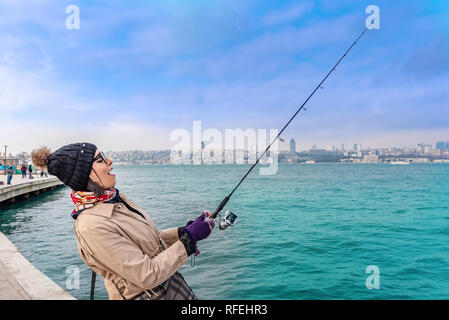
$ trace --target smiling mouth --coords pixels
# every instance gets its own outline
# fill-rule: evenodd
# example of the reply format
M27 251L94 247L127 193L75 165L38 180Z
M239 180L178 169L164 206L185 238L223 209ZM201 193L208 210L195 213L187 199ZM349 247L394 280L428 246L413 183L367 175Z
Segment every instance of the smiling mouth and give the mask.
M109 173L108 171L108 175L116 177L114 176L116 175L110 172L114 169L112 167Z

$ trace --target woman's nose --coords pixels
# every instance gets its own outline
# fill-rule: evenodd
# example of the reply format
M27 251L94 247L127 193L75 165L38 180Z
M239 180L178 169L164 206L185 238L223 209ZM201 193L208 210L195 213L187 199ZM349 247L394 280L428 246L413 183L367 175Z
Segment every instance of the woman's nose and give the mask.
M112 164L113 163L112 160L111 161L108 157L107 160L108 161L107 164L108 166Z

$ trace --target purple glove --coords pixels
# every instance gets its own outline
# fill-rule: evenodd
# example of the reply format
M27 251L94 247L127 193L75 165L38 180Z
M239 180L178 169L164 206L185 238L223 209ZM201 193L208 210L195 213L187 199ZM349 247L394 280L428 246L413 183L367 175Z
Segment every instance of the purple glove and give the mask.
M209 236L215 226L215 219L209 218L211 212L204 211L202 215L193 221L189 221L185 227L180 230L182 232L187 232L190 236L195 244L198 241L204 239Z

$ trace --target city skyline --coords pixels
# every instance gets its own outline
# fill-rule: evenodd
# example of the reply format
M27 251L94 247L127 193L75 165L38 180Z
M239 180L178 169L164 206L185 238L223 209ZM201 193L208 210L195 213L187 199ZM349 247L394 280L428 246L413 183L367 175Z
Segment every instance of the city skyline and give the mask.
M298 148L297 146L296 139L290 138L289 142L283 141L284 148L278 148L280 152L292 152L292 141L295 149L295 153L298 153L312 150L341 151L357 151L381 150L391 150L395 149L404 150L415 150L424 152L424 147L430 146L430 151L440 149L449 150L449 140L441 139L433 144L427 143L417 143L413 146L387 146L381 147L367 146L359 143L349 144L352 147L344 147L345 144L327 144L324 146L313 144L308 148ZM135 151L152 152L159 152L172 150L171 148L161 149L131 149L101 149L105 152L131 152ZM47 145L43 144L33 148L30 150L25 150L18 148L16 145L15 149L21 149L18 152L11 151L9 144L7 150L7 155L15 156L21 153L31 153L31 151L39 147L44 146L50 147L51 151L54 151L58 148L52 148ZM239 150L250 151L254 147L258 145L256 144L243 149L225 149L223 146L222 150ZM0 145L0 161L4 154L4 145ZM355 146L360 146L360 150L356 150ZM202 146L206 145L202 140Z
M16 154L28 150L32 150L44 145L49 147L52 151L64 145L77 142L87 142L94 143L99 148L103 150L123 151L126 150L138 150L153 151L170 150L176 143L169 140L170 133L164 139L163 135L159 140L159 147L147 147L145 143L128 143L133 139L146 138L143 133L140 137L139 126L137 126L134 132L128 140L121 143L110 142L109 139L99 138L100 134L90 136L87 134L77 135L71 135L71 138L63 137L57 135L50 139L37 137L30 132L30 135L21 136L19 140L9 137L6 141L5 138L0 138L0 154L4 154L4 145L8 145L8 153ZM342 146L346 146L344 150L353 150L347 147L358 143L363 146L369 145L370 148L415 148L420 144L430 144L434 149L440 141L449 141L449 134L436 137L433 139L419 139L413 140L409 136L407 140L412 140L405 143L400 143L400 140L395 143L389 143L387 138L385 141L376 141L370 144L370 139L357 140L355 139L349 139L342 142L338 140L331 141L316 141L318 140L305 141L300 138L283 135L280 137L285 141L279 140L279 150L287 151L290 150L290 140L294 138L296 150L309 150L315 145L321 149L332 150L333 145L340 150ZM33 139L28 139L29 136L33 136ZM55 139L60 143L54 143ZM418 131L417 136L421 136ZM38 143L35 141L43 141Z
M236 148L232 149L221 148L221 152L215 149L208 149L206 144L203 140L201 144L202 148L195 151L168 150L148 151L150 150L102 151L117 165L137 165L182 164L253 164L258 158L261 165L277 166L277 163L301 163L312 164L317 162L326 163L377 163L398 164L421 163L449 163L449 141L438 141L435 150L431 144L418 144L418 148L386 148L374 149L370 147L362 148L361 144L354 144L352 149L344 149L343 144L341 149L333 145L331 150L321 149L314 145L308 150L295 150L295 140L290 139L290 150L278 150L278 152L262 155L265 148L259 148L255 145L250 145L245 149ZM3 162L9 165L18 166L22 164L32 164L30 153L22 152L16 155L2 156ZM0 160L0 169L3 164Z

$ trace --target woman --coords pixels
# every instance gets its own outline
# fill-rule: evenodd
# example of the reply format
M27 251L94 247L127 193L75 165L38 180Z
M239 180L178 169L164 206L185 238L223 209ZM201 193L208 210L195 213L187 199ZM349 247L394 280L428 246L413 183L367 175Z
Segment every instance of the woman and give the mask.
M211 233L215 225L215 220L210 217L210 212L206 211L194 221L190 221L183 227L158 230L155 225L146 213L115 188L116 180L110 160L91 143L75 143L63 147L52 153L45 147L33 152L33 163L42 168L47 167L49 173L58 177L61 181L72 189L71 197L75 206L71 216L75 219L74 228L78 243L78 251L83 261L95 272L103 276L110 299L132 299L145 300L162 299L166 300L175 299L197 300L196 296L177 270L188 261L188 255L198 254L197 241L204 239Z
M30 164L28 169L29 173L29 179L33 179L32 173L33 169L32 171L32 167Z

